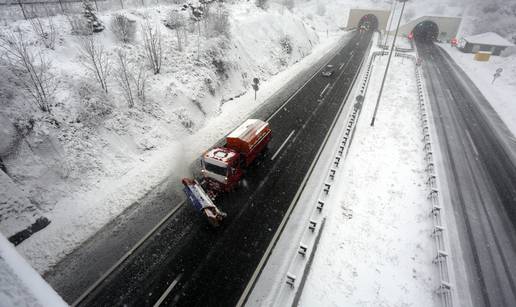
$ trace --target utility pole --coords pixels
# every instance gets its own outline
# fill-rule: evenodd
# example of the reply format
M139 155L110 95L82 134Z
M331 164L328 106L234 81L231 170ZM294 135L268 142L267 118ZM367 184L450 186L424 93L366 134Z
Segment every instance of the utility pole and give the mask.
M395 0L393 3L391 13L391 19L390 17L388 28L385 34L385 41L383 45L387 45L389 33L391 31L392 23L393 20L395 16L395 12L397 4L397 1Z
M394 53L395 45L397 39L398 33L405 7L405 5L408 0L397 0L399 1L403 3L403 4L394 37L389 56L387 64L383 78L378 97L373 115L372 120L370 125L374 127L374 125L382 94L389 68L393 53Z

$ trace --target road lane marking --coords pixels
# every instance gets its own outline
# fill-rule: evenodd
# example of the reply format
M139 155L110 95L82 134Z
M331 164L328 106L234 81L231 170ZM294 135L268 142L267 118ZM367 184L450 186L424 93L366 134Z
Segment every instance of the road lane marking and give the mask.
M271 159L272 160L274 160L279 153L281 151L288 141L292 136L295 132L295 130L293 130L285 140L280 147L276 152Z
M291 95L286 102L282 105L269 117L268 117L266 121L268 122L278 113L282 110L283 110L286 105L302 90L305 86L317 76L318 76L323 69L336 57L338 52L336 52L332 55L331 55L330 59L325 62L325 64L320 67L312 76L312 77L308 80ZM347 45L345 45L340 48L341 52Z
M335 51L327 61L325 61L325 64L320 67L312 76L309 80L308 80L293 94L289 97L287 101L276 110L271 116L267 118L266 122L270 122L271 120L279 111L284 110L284 108L302 89L311 81L317 76L319 75L322 70L348 46L348 43L355 37L351 37L346 43L347 44L340 47L340 51ZM351 61L352 55L348 61L349 64L350 59ZM354 52L354 49L352 49L351 52Z
M480 156L479 155L478 151L471 137L470 133L466 130L464 130L466 133L470 143L471 143L472 146L476 156Z
M352 51L349 55L348 61L344 64L344 62L339 68L339 70L342 70L343 67L347 67L347 66L353 58L354 53L352 52L355 50L352 50Z
M324 94L331 84L332 83L328 83L321 93L320 92L320 97L323 97L324 95Z
M174 280L169 286L159 299L153 306L156 307L160 306L167 297L168 295L173 289L177 284L182 276L182 272L181 274L177 276Z
M77 299L73 302L71 306L76 306L80 303L95 289L120 265L135 251L153 234L174 214L185 204L185 199L173 209L156 225L142 238L127 252L108 270L92 285Z
M285 226L300 196L301 192L305 189L308 179L311 175L315 166L319 159L322 151L328 141L329 137L335 126L337 120L341 114L345 104L356 85L356 81L363 67L364 62L368 57L371 51L372 38L368 46L365 50L362 60L348 90L338 111L337 114L332 123L329 130L326 135L323 142L303 179L303 180L285 214L281 223L280 224L261 259L246 286L235 307L241 307L246 303L249 296L255 285L255 284L276 244L279 237L282 233Z

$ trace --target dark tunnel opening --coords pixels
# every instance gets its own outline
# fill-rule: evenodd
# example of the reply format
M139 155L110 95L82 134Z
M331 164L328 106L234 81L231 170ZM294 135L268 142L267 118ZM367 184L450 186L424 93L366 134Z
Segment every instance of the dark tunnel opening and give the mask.
M369 30L373 31L378 29L379 23L378 19L375 15L371 14L367 14L369 15L364 15L360 20L358 26L359 30L363 28L369 31Z
M439 28L437 24L435 22L427 20L420 23L413 29L413 32L415 40L419 42L433 42L437 40L439 33Z

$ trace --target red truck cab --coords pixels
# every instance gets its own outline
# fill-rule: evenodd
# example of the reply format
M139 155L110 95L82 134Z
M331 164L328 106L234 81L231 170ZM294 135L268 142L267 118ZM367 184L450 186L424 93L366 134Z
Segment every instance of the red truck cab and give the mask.
M226 144L222 147L213 148L205 153L202 158L202 173L210 189L221 191L230 191L237 185L243 175L243 169L249 166L256 158L260 154L264 151L271 137L271 130L268 123L257 119L248 119L241 125L226 137Z

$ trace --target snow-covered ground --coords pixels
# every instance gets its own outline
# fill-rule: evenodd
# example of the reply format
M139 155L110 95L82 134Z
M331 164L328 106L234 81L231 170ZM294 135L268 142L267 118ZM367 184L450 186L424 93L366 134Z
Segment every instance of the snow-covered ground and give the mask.
M390 71L376 121L375 126L371 128L370 123L386 61L385 57L376 60L373 75L351 148L345 162L344 170L332 188L336 191L326 203L332 210L327 215L327 222L324 230L300 300L300 306L439 306L439 299L434 291L438 284L437 268L433 265L434 243L430 235L433 223L428 213L431 207L427 193L418 111L417 91L412 61L393 58Z
M228 132L297 73L312 65L337 43L343 32L327 32L303 21L300 17L274 4L266 11L260 10L251 3L238 3L228 7L231 18L231 35L229 41L219 36L202 42L200 60L197 61L196 33L188 33L188 45L183 53L176 51L176 33L160 25L166 47L162 74L150 76L146 102L131 108L126 106L114 81L109 82L110 94L103 95L78 62L77 37L70 34L70 26L61 15L53 19L60 27L60 40L55 50L42 50L46 55L54 59L55 71L62 81L57 97L58 101L51 116L59 122L59 127L50 125L43 114L14 94L18 90L8 81L2 96L2 115L19 123L26 115L36 117L34 130L20 140L19 134L8 121L2 121L2 133L11 138L1 156L10 176L3 176L10 189L0 189L7 201L2 207L1 232L8 236L26 227L40 213L51 220L51 224L18 246L18 250L26 256L39 272L43 272L150 190L172 174L178 177L188 175L187 165L209 146ZM138 35L135 44L119 45L108 29L96 35L111 53L117 48L125 48L132 61L142 61ZM159 24L169 7L124 10L130 18L141 24L145 13ZM29 40L36 41L27 22L20 21L0 29L5 32L19 26ZM262 80L257 102L249 90L250 82L254 76ZM222 60L226 66L225 75L218 75L212 57ZM91 104L109 108L109 112L95 115L89 113ZM288 36L293 50L288 54L279 42ZM109 24L111 12L101 12L98 16L105 24ZM311 21L324 18L316 15ZM210 86L214 87L214 93L210 93ZM219 44L227 44L226 50ZM14 206L15 202L26 204Z
M68 306L62 299L43 279L17 251L13 245L0 233L0 306L17 306L21 307L38 306L51 306L60 307Z
M516 53L506 57L502 56L492 56L489 62L474 61L474 54L464 53L446 44L439 45L445 50L466 73L490 103L501 118L514 135L516 135L516 105L515 101L516 93ZM502 75L493 82L493 77L499 67L503 69Z

